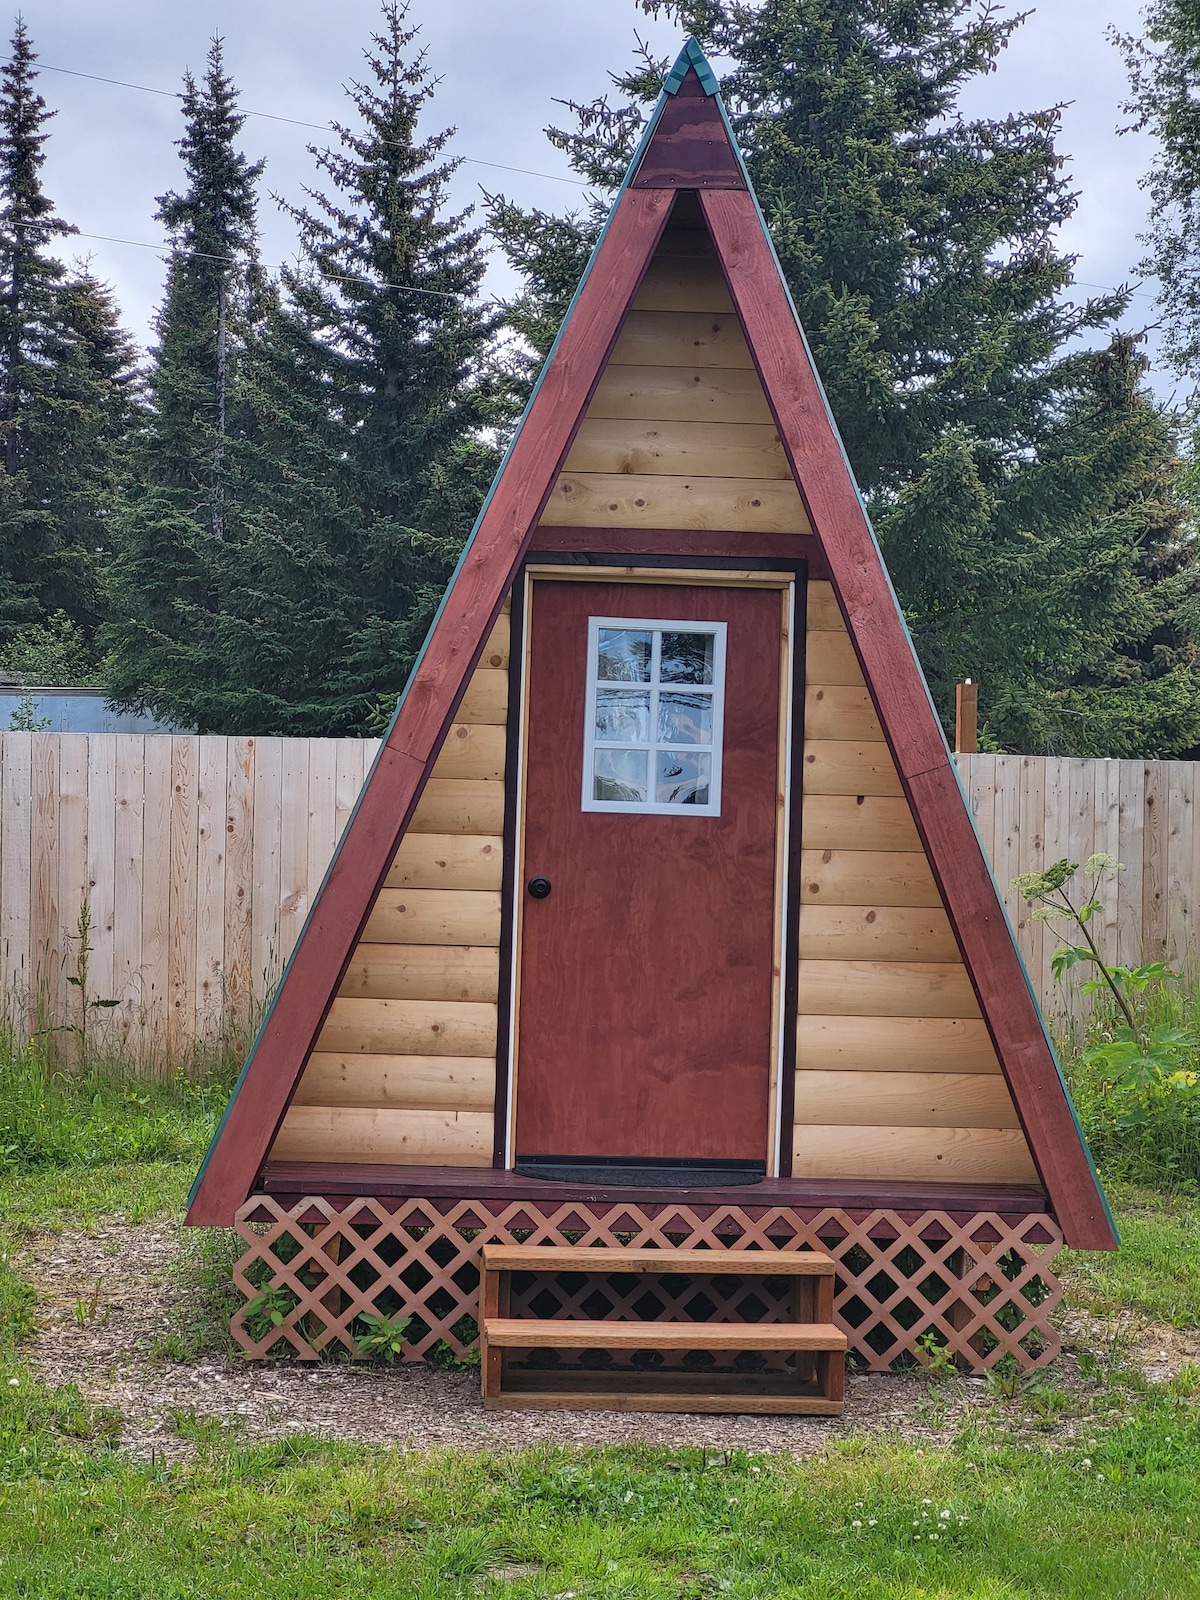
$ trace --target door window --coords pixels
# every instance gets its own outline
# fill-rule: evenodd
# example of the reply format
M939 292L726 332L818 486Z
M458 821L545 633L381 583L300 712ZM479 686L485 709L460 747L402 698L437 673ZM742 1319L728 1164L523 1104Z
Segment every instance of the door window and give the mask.
M603 618L589 618L587 695L583 773L583 809L587 811L719 815L726 624Z

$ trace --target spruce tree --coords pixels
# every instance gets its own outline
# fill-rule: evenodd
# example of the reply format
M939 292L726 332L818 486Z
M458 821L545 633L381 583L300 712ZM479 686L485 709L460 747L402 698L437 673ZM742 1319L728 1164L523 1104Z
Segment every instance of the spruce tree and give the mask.
M1095 752L1104 741L1158 755L1163 737L1193 743L1199 730L1174 723L1136 685L1106 701L1071 696L1121 660L1140 660L1161 628L1179 636L1172 666L1190 672L1193 629L1180 595L1198 587L1190 545L1175 551L1169 588L1158 594L1159 568L1141 556L1162 522L1149 480L1175 494L1171 428L1137 386L1140 368L1125 361L1123 383L1109 383L1111 326L1128 301L1117 293L1078 303L1067 297L1073 262L1055 249L1054 236L1075 205L1055 144L1057 108L996 119L964 119L957 104L963 85L993 67L1020 20L967 0L766 0L754 7L731 0L643 0L643 10L669 13L730 67L721 87L859 483L864 490L939 709L949 722L956 676L981 678L986 736L1014 748ZM599 227L598 211L552 222L499 200L492 217L509 258L525 269L528 289L517 306L518 331L544 345L565 307L562 267L572 235L582 253ZM597 191L620 179L667 64L642 56L632 71L614 78L621 97L576 107L577 127L549 134ZM1092 354L1065 353L1068 345L1099 332L1108 335Z
M24 633L68 630L86 657L101 608L99 576L108 551L114 467L135 401L132 346L120 328L111 295L86 268L72 271L48 253L54 241L76 231L57 215L40 182L51 113L36 88L35 56L26 25L19 19L12 39L10 59L0 71L0 663L25 651Z
M238 441L255 426L243 376L247 348L271 295L257 256L256 195L264 163L250 161L237 146L245 118L237 108L236 88L225 68L222 40L213 38L202 80L185 73L182 101L184 132L178 144L186 182L182 188L159 197L157 216L172 236L166 287L155 325L158 337L148 381L150 407L134 453L119 521L119 553L109 585L113 620L104 633L110 694L121 704L146 709L208 729L222 726L199 713L197 697L231 678L222 645L220 616L230 568L236 571L242 511L229 492Z
M489 433L507 419L506 388L490 360L498 319L477 303L486 263L479 230L447 207L447 186L457 163L444 154L452 129L419 137L418 124L436 86L404 4L384 0L381 27L365 54L365 80L348 88L353 113L332 148L312 150L328 188L292 210L302 241L301 265L283 273L284 303L272 314L254 360L255 407L261 431L238 458L246 484L254 486L255 509L238 573L231 574L222 614L223 642L236 672L238 725L298 734L376 732L393 708L493 473L498 455Z

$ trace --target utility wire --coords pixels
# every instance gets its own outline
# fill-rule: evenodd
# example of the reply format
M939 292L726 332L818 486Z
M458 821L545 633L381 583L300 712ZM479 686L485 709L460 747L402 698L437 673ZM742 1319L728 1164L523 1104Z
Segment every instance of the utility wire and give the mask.
M184 97L177 91L170 91L48 64L38 61L37 71L48 71L179 100ZM465 156L455 158L463 163L478 165L492 169L532 176L585 188L590 187L586 182L561 175L551 174ZM337 128L326 124L317 124L283 115L239 108L238 115L272 121L322 132L326 134L336 134Z

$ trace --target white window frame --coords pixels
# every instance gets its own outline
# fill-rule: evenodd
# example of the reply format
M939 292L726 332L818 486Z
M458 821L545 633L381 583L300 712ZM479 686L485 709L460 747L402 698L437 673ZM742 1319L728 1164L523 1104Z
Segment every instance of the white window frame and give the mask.
M585 812L637 815L720 816L721 796L727 623L715 621L683 621L670 619L590 617L587 644L587 687L585 708L582 807ZM614 742L613 749L643 748L647 749L649 793L654 794L657 755L660 750L678 747L657 740L659 689L669 693L710 686L659 684L658 675L662 632L704 633L714 636L713 681L711 687L713 711L713 736L711 746L690 746L699 753L711 749L711 771L708 804L661 803L651 798L645 801L615 801L594 799L594 762L596 749L608 747L596 740L597 690L619 688L621 684L598 679L598 643L600 630L610 628L652 632L651 678L644 686L650 693L650 741L643 747Z

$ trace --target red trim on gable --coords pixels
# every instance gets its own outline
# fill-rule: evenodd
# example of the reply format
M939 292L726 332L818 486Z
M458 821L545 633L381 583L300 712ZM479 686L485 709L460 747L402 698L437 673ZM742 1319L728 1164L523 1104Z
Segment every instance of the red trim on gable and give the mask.
M521 561L674 203L674 189L645 189L620 196L591 267L450 589L400 709L349 823L201 1176L186 1218L193 1225L230 1225L268 1153L469 679Z
M746 182L739 160L730 144L719 102L704 91L694 68L690 68L676 94L664 106L649 145L630 185L634 188L659 187L683 189L721 188L746 190Z
M836 591L966 964L1043 1181L1069 1244L1075 1248L1112 1249L1117 1241L987 866L950 763L949 752L754 200L747 192L705 191L699 199L812 526L823 545Z

